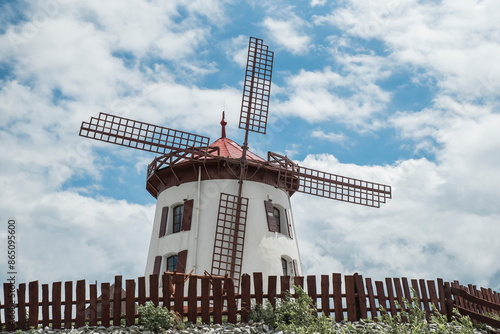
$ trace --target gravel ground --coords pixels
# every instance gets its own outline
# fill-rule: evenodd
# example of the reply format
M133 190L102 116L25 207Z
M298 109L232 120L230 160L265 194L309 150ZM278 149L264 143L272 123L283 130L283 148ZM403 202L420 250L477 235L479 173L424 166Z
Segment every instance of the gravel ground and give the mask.
M270 334L286 334L280 331L273 331L268 325L261 323L250 323L246 324L241 323L239 324L208 325L201 324L191 325L186 325L186 329L171 329L162 333L199 334L233 333L242 334L259 334L263 333ZM17 331L16 334L26 333L29 334L153 334L147 331L141 326L119 327L116 326L107 328L103 327L93 327L85 326L77 329L72 329L54 330L49 328L32 330L24 332ZM381 330L384 325L360 321L351 323L343 322L335 323L335 327L339 331L346 329L349 325L358 329L363 329L365 333L371 333L370 329L376 326ZM487 330L474 330L478 334L488 334ZM9 332L1 332L1 334L9 334Z

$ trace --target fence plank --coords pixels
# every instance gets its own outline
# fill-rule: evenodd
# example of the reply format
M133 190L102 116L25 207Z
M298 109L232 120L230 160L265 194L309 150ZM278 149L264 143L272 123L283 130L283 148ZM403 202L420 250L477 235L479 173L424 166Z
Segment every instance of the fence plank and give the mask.
M413 297L409 287L408 281L409 280L405 277L402 278L403 289L405 296L406 300L411 303L412 301L412 297Z
M227 301L228 313L227 320L229 323L236 324L237 320L236 315L236 311L237 305L236 303L234 283L232 278L226 277L225 280L224 285L227 295Z
M135 293L136 285L135 280L131 279L127 279L129 280L126 280L126 302L125 300L126 307L126 311L125 309L126 314L127 324L128 326L135 325L136 310L135 301Z
M256 305L262 305L263 303L263 280L262 273L256 272L258 273L253 273L254 280L254 284L255 298Z
M66 329L70 329L72 325L72 314L73 298L72 293L73 295L73 282L69 281L65 282L65 288L64 309L64 328Z
M171 302L172 292L174 291L173 287L173 283L171 279L171 275L169 274L164 273L162 276L162 306L167 308L169 311L171 308Z
M182 318L185 316L184 311L184 276L185 275L176 273L174 276L175 289L174 302L174 311L178 313Z
M156 274L154 274L149 276L150 282L149 287L149 291L150 301L156 306L160 305L159 304L159 276Z
M395 316L397 312L395 302L394 304L395 299L394 296L394 292L392 282L393 281L389 278L385 278L387 293L388 300L389 304L389 308L392 316Z
M52 328L55 329L61 329L61 300L62 282L54 282L52 285Z
M321 309L324 315L328 317L330 317L330 312L329 283L329 276L327 275L321 275Z
M363 282L363 278L362 275L356 275L354 276L355 280L355 290L358 296L357 301L358 310L357 314L358 320L361 319L366 319L367 317L366 297L365 290Z
M380 311L381 316L382 315L385 315L387 310L387 307L385 294L384 289L383 282L379 281L376 281L375 284L377 292L377 297L379 305L380 306L384 309Z
M371 319L375 321L377 321L377 305L376 305L374 293L371 278L366 278L365 281L366 288L370 306Z
M451 292L451 288L449 283L447 282L445 283L444 284L444 291L446 310L446 314L448 322L451 322L452 320L453 308L453 304Z
M294 286L297 286L303 289L304 287L304 277L302 276L296 276L293 278L294 284Z
M446 315L447 313L447 309L445 296L444 289L444 283L443 279L439 278L437 280L437 288L439 297L440 311L442 315Z
M210 280L208 276L204 276L206 277L202 277L201 282L201 310L202 322L208 324L210 323Z
M38 326L39 312L39 290L38 281L32 281L34 282L30 282L28 287L29 291L29 316L28 323L30 328L35 328L35 330Z
M86 304L85 285L85 280L78 280L76 286L76 312L75 327L78 328L84 326L85 322L85 308Z
M335 321L338 322L342 321L344 319L343 315L342 296L342 286L341 288L342 277L340 273L333 273L332 275L333 293L334 307L335 317Z
M194 324L197 322L197 277L192 275L189 279L188 288L188 321Z
M397 300L399 305L399 309L398 310L399 312L406 311L405 298L403 294L403 291L400 279L398 278L393 278L393 280L395 291L395 296ZM407 317L403 315L402 320L402 321L407 322Z
M138 280L138 305L145 305L146 303L146 284L145 277L139 277Z
M421 304L422 300L420 294L418 283L419 282L415 279L411 279L411 285L414 291L415 291L416 296L417 305L414 306L418 306L421 310L422 309L422 305Z
M280 276L280 297L283 298L286 292L290 293L291 292L290 287L290 276Z
M356 305L355 292L355 288L354 277L350 275L346 275L344 276L345 282L346 297L347 311L347 317L349 321L357 321L357 312Z
M309 297L311 297L314 307L317 307L317 296L316 281L316 277L311 275L310 275L308 276L307 277L307 290Z
M250 276L247 274L243 274L241 278L241 319L243 323L247 323L249 320L249 312L251 308L251 287Z
M90 293L89 318L89 325L92 326L97 326L97 284L91 284L89 288L90 289Z
M42 284L42 325L44 328L50 325L50 319L49 304L50 303L49 296L49 288L48 284Z
M430 302L434 305L435 309L439 312L439 301L437 295L436 286L434 280L428 280L427 282L427 286L429 293L429 298Z
M222 322L222 315L223 299L222 292L221 279L219 278L215 278L212 280L213 288L213 300L214 304L213 315L213 320L215 324L221 324Z
M6 327L6 331L13 332L15 329L15 325L14 323L15 319L15 315L13 299L15 294L15 284L7 283L3 283L4 301L4 312Z
M275 276L268 276L268 291L267 296L268 294L268 299L274 308L276 304L276 299L277 289L276 284L277 286L277 277Z
M101 320L102 326L107 327L109 327L110 321L110 283L101 283Z
M26 285L25 283L21 283L18 287L18 328L25 330L26 328L26 295L25 297L26 291Z
M113 325L116 326L120 326L121 314L121 310L122 280L122 276L117 275L119 276L115 276L114 286L113 303ZM155 291L158 291L158 288L156 288ZM159 304L154 304L157 305Z
M422 298L423 305L424 311L425 309L426 317L427 321L430 321L430 312L429 299L427 294L425 281L424 279L420 279L419 282L420 286L420 290Z

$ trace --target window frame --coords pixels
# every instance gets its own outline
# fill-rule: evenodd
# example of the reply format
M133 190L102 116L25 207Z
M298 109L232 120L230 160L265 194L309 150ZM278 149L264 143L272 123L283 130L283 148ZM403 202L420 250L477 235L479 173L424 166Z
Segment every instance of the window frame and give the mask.
M281 262L283 274L283 276L291 276L289 275L288 264L288 260L286 258L282 257L281 258Z
M177 254L173 254L167 257L166 258L166 264L165 271L168 271L173 272L177 267L178 258ZM170 261L175 261L175 263L173 263L173 267L172 270L169 270L169 268L171 265Z
M184 204L179 204L174 207L172 211L172 218L173 216L172 223L172 233L177 233L181 231L182 231L182 222L183 218Z

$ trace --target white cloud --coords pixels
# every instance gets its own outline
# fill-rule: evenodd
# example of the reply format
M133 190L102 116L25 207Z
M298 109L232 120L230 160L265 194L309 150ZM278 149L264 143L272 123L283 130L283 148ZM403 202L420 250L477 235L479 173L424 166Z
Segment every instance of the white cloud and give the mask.
M317 138L329 141L335 143L339 143L343 142L347 139L345 135L341 133L336 133L332 132L326 133L324 131L320 130L314 130L311 134L312 138Z
M269 32L270 37L273 42L293 54L303 54L307 53L310 46L310 37L300 31L302 26L306 23L298 17L292 14L286 19L277 19L269 17L265 18L262 24Z

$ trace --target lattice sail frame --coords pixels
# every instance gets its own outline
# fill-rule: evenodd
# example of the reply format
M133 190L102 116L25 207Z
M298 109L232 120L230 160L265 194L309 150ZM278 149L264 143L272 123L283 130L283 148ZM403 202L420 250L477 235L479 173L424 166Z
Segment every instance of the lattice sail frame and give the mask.
M82 122L80 130L80 136L124 146L156 153L165 154L171 150L184 149L196 147L208 147L210 139L207 137L194 134L125 118L105 113L100 113L98 117L92 117L90 122Z
M249 44L245 77L240 118L239 128L259 133L265 134L266 132L272 72L274 52L268 50L268 46L263 44L263 40L252 37L250 37Z
M249 198L241 197L241 205L238 213L238 196L224 193L221 193L220 198L214 247L212 261L212 267L211 271L212 275L223 276L227 274L234 279L235 286L238 287L241 274L244 245L244 241L246 226L248 202Z
M268 152L268 164L278 168L280 175L280 180L284 181L285 188L289 191L296 191L304 193L337 200L361 205L379 208L381 203L386 203L386 200L391 198L391 186L381 184L352 178L324 172L300 166L286 157L272 152Z

